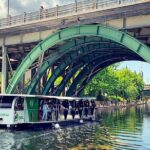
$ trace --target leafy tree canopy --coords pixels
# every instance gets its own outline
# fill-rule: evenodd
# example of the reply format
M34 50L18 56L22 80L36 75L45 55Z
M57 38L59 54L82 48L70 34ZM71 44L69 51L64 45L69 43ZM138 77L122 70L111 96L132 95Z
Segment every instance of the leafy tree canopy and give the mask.
M116 65L117 64L110 66L98 73L91 81L84 90L83 95L96 96L104 95L108 97L109 99L122 100L126 100L130 101L134 100L138 98L139 99L141 95L141 93L144 87L144 84L143 79L140 73L133 72L127 68L120 69L116 69L118 68L118 64Z

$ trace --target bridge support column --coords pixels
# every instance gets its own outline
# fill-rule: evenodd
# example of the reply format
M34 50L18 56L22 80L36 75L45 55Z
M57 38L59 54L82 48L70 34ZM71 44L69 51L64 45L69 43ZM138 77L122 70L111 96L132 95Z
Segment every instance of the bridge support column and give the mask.
M125 16L123 19L123 29L126 29L126 25L127 19Z
M6 90L8 83L8 68L7 64L8 66L7 53L7 48L4 44L2 47L2 84L1 89L2 87L1 92L2 93L4 94L6 91Z

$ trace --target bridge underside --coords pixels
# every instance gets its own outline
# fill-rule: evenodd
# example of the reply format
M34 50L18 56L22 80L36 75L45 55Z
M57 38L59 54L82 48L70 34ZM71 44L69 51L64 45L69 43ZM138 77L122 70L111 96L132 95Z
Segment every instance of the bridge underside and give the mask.
M45 58L45 60L40 68L39 72L35 73L33 77L32 81L26 90L26 93L31 94L38 93L46 95L48 94L53 95L60 95L62 94L68 96L74 95L78 96L89 82L95 74L104 68L114 63L127 60L139 60L144 61L142 58L128 49L121 45L106 39L93 36L85 36L81 37L73 38L62 43L57 45L60 49L60 51L64 50L65 52L63 54L54 56L56 58L52 61L49 61L54 58L50 56ZM36 91L38 87L40 79L44 80L45 77L45 80L40 91ZM46 72L46 76L44 76Z
M150 90L144 90L142 94L143 98L144 99L148 99L146 100L150 99Z
M85 87L96 74L103 69L108 66L114 63L122 61L131 60L136 60L150 62L150 48L140 42L127 34L119 31L113 28L107 26L97 25L85 25L81 26L73 27L61 30L51 35L46 39L33 48L31 52L27 55L20 65L16 71L9 84L7 88L7 93L18 93L33 94L56 95L79 96ZM27 84L20 88L19 85L22 80L24 75L27 70L31 70L31 75L30 79Z

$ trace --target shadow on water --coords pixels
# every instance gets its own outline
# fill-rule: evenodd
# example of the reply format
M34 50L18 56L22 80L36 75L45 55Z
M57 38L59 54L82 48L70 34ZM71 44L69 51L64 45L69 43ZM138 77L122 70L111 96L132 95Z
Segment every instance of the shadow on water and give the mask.
M85 149L90 150L95 149L100 150L104 149L109 150L146 150L150 149L150 118L149 114L150 112L150 105L144 105L146 106L141 106L134 108L135 107L129 108L124 108L119 110L109 109L103 109L105 110L99 109L97 112L97 119L103 119L103 122L101 124L97 123L87 123L82 125L65 127L59 130L55 130L51 129L52 130L32 131L23 131L7 132L4 130L0 130L0 149L7 150L48 150L78 150Z

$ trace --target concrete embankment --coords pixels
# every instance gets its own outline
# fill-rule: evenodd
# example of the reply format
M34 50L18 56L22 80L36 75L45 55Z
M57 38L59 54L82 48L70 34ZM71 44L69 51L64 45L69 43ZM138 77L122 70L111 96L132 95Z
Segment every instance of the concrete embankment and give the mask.
M126 102L122 102L110 101L96 101L96 104L97 108L101 108L116 107L124 107L133 106L145 104L149 101L146 100L142 100L142 101Z

